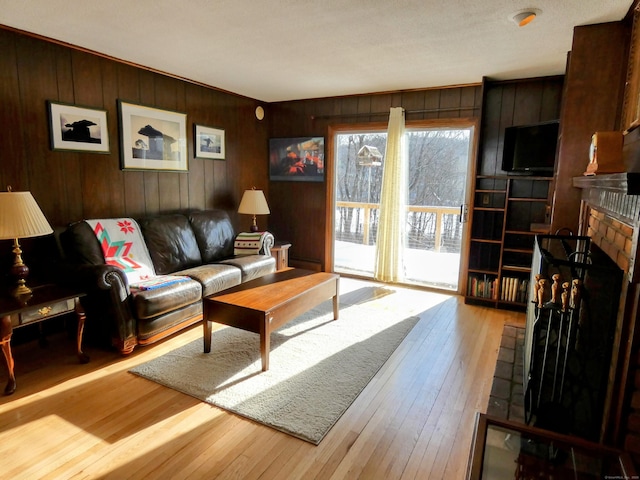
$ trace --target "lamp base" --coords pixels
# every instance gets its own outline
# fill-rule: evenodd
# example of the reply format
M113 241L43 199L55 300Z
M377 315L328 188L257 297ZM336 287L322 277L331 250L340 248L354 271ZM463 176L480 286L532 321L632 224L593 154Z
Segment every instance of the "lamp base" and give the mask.
M12 296L21 300L30 298L32 295L32 290L27 286L23 283L19 283L17 287L12 291Z
M254 233L259 231L256 220L256 216L254 214L253 219L253 221L251 226L250 229L251 232Z
M15 256L13 265L11 271L12 276L17 279L17 287L12 292L13 297L22 297L31 295L32 291L29 287L26 286L26 279L29 273L29 268L24 264L21 256L22 252L17 238L14 239L13 252Z

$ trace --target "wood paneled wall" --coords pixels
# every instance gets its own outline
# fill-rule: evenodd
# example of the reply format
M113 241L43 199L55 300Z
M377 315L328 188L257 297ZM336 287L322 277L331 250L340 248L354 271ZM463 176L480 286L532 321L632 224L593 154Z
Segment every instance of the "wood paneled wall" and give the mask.
M482 104L481 85L475 85L453 88L431 89L276 103L270 105L270 128L269 133L271 137L297 136L325 136L327 174L329 178L333 171L333 154L330 150L329 129L341 125L365 124L372 122L388 122L389 108L394 107L404 107L406 111L406 121L454 118L479 118ZM269 182L269 200L271 212L269 223L271 229L278 239L291 241L290 255L292 262L311 263L323 269L330 269L327 258L328 244L331 240L331 229L327 230L327 211L330 192L330 179L323 183L283 182Z
M508 173L501 170L505 128L518 125L526 125L555 120L559 120L564 76L551 76L542 78L503 82L486 81L480 144L479 163L477 170L478 175L505 175Z
M192 83L7 29L0 29L0 158L0 183L2 190L9 184L16 190L30 190L52 225L64 225L80 219L119 216L138 216L185 209L223 208L229 210L237 227L247 229L251 219L234 214L244 189L252 186L267 189L267 125L256 119L254 112L258 101ZM140 171L121 171L117 107L117 99L158 108L187 113L188 173ZM49 144L47 100L98 108L107 110L110 154L51 151ZM226 137L226 161L193 159L193 124L224 128Z
M223 208L229 210L237 230L247 229L250 219L234 213L243 190L254 186L265 190L272 214L259 218L259 226L271 230L279 240L292 241L290 258L326 268L328 235L327 208L329 183L268 182L268 137L316 135L329 136L329 129L338 126L387 121L390 106L402 106L407 110L406 121L455 118L481 118L482 86L478 85L283 102L264 105L267 114L263 121L257 120L254 113L258 101L192 83L8 29L0 29L0 99L1 153L0 186L10 185L16 190L31 190L52 225L64 225L83 218L144 215L186 209ZM159 108L187 112L189 173L121 171L117 108L117 99ZM51 151L46 100L62 102L107 110L111 152L106 154ZM521 86L502 86L500 114L511 108L515 119L553 116L544 105L553 103L555 91L545 85L521 95ZM193 159L193 123L222 128L226 134L226 161ZM332 174L332 152L327 151L327 171ZM482 172L486 173L491 162L484 158ZM496 149L486 157L496 156Z
M572 178L582 175L589 162L589 151L592 134L598 131L612 131L620 129L620 123L626 74L630 25L626 22L613 22L603 24L575 27L571 52L568 64L560 127L560 139L558 153L560 160L556 176L556 189L552 225L552 232L565 227L577 233L580 211L580 190L573 187Z

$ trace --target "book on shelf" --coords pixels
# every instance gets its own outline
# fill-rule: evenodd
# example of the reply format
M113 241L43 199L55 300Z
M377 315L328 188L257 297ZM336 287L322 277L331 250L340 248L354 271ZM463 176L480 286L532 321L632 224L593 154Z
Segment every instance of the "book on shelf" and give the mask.
M473 275L469 277L468 287L467 292L468 296L491 299L497 299L498 293L498 278L486 274L481 276L477 275Z
M515 277L502 277L500 300L505 301L519 303L526 303L527 299L528 286L529 280L527 279L522 279Z

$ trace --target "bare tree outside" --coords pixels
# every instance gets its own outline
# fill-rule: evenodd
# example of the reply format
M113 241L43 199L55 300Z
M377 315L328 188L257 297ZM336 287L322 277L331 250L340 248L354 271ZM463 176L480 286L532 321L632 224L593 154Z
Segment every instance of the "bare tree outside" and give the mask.
M458 210L464 200L471 135L471 129L438 129L407 130L407 141L409 160L407 184L408 197L406 201L407 209L404 213L406 220L407 248L444 253L461 253L462 225L459 220ZM339 133L336 137L337 157L335 240L362 245L374 245L378 228L380 198L384 158L381 166L363 163L358 157L358 153L363 146L375 147L384 154L386 145L386 132Z

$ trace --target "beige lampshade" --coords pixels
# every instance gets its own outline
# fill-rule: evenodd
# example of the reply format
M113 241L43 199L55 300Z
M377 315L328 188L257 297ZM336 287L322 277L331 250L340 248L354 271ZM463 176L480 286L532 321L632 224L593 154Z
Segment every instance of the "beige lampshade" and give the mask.
M270 212L266 199L262 190L257 190L254 189L250 190L245 190L238 209L238 213L244 214L259 215L269 214Z
M53 231L40 208L30 192L0 192L0 240L41 236L53 233Z

